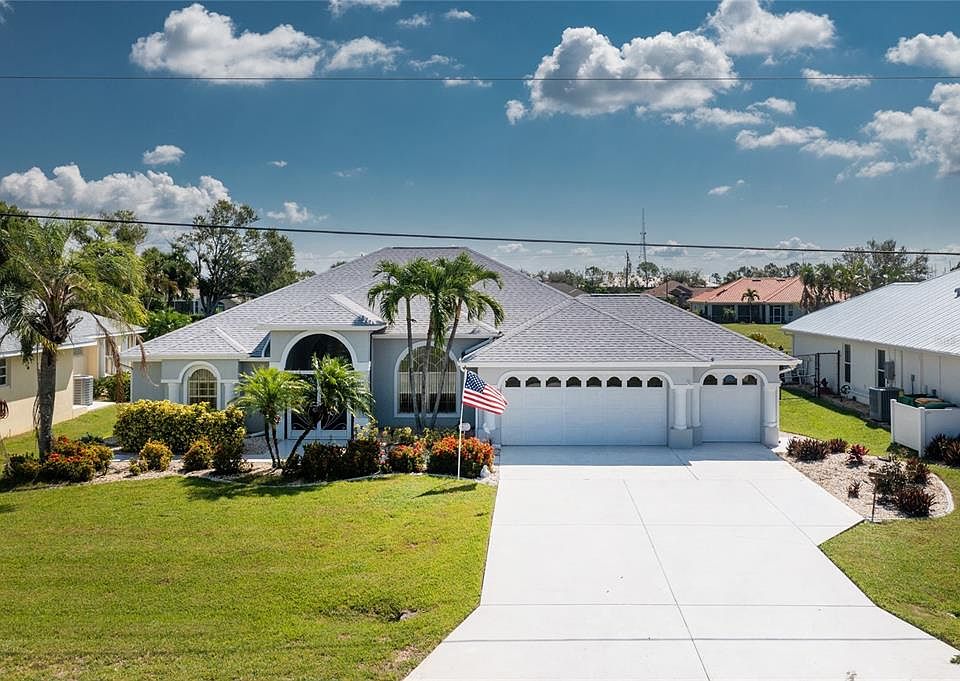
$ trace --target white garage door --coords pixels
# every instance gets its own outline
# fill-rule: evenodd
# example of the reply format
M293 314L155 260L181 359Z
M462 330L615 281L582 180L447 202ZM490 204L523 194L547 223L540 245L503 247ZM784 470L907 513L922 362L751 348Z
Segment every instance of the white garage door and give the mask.
M757 377L751 374L729 373L707 374L701 388L701 417L703 442L758 442L761 438L761 389Z
M667 438L667 388L663 379L655 376L637 375L521 375L507 378L503 389L510 406L501 418L502 443L506 445L581 444L639 445L665 445Z

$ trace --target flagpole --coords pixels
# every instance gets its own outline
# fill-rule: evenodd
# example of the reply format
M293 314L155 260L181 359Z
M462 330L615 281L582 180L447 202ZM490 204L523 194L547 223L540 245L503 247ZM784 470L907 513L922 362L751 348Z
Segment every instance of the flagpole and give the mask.
M460 479L461 465L461 458L463 431L463 414L464 410L463 393L464 392L467 378L467 371L462 366L458 365L463 374L463 380L460 398L460 413L458 425L458 437L457 460L457 479Z

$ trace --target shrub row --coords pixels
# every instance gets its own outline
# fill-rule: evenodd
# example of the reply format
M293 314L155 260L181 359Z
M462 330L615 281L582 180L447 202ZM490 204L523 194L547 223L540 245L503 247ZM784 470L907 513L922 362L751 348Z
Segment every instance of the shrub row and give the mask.
M94 381L93 393L96 398L125 403L130 401L130 372L121 372L119 375L115 374L106 375Z
M345 447L332 443L315 442L304 446L302 454L292 454L284 464L283 475L289 478L295 478L311 481L327 481L345 479L372 475L380 470L380 444L375 440L351 440Z
M243 411L231 406L224 410L211 410L207 404L182 405L164 401L138 401L134 403L119 405L114 432L120 446L124 451L139 452L150 439L161 442L170 448L175 456L183 455L197 439L204 438L215 445L232 442L239 436L241 442L245 435Z
M960 466L960 437L951 437L944 434L939 434L933 438L926 448L925 453L926 457L933 461L940 462L952 466Z
M812 438L793 438L788 444L786 451L787 455L800 461L819 461L825 459L830 452L829 443Z
M898 462L892 461L881 466L874 476L874 488L879 497L894 504L896 508L906 515L916 517L928 517L934 500L934 495L926 489L930 474L927 466L917 458L911 458L903 466Z
M3 479L5 483L14 485L31 483L37 481L53 483L66 482L85 482L91 480L97 474L105 474L113 457L113 451L107 446L93 442L85 442L74 440L61 436L55 440L53 450L47 458L42 461L32 455L16 455L9 458L4 468Z

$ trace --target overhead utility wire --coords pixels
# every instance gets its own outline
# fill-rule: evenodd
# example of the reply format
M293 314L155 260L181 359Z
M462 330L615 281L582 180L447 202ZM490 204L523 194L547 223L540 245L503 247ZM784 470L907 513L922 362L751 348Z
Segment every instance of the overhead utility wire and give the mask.
M624 241L584 240L549 238L452 234L434 234L407 232L394 232L350 229L334 229L257 226L240 227L222 224L203 224L207 227L245 231L281 232L307 234L428 239L494 242L514 242L538 244L553 244L595 246L640 247L644 243L636 241ZM647 241L645 246L710 250L744 250L790 252L831 253L846 253L850 248L833 248L778 246L751 246L726 244L660 243ZM192 222L129 220L101 217L97 218L71 217L49 214L40 214L0 212L0 217L11 217L114 224L140 224L145 226L191 228L199 226ZM869 252L879 254L936 255L956 257L959 253L952 251L920 250L878 250Z
M346 82L405 82L482 81L486 82L581 81L636 82L686 82L787 81L843 81L854 80L893 81L960 80L959 75L823 75L819 76L789 75L684 76L634 76L620 77L588 76L474 76L452 75L443 76L365 75L259 76L216 75L206 76L182 75L164 75L54 74L0 74L0 80L119 81L279 81Z

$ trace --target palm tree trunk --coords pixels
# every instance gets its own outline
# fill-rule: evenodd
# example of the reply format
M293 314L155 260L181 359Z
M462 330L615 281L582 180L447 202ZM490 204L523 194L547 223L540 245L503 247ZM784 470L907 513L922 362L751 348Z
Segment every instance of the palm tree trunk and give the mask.
M408 385L411 397L413 410L415 417L415 428L417 433L422 432L423 426L419 411L416 406L416 393L414 389L414 363L411 309L410 298L405 298L406 306L406 315L408 356Z
M276 467L276 459L274 455L274 451L271 442L271 433L273 426L268 420L265 424L264 438L268 447L268 451L270 454L272 467Z
M418 392L418 399L416 407L421 427L425 423L429 400L428 372L432 361L432 345L433 327L432 320L428 327L424 351L424 359L421 363L420 371L421 375L421 380Z
M53 440L52 428L55 408L57 360L57 351L44 347L37 367L38 377L38 387L35 407L38 447L41 460L45 460L52 450Z
M443 360L439 383L436 397L434 401L430 425L431 429L435 428L439 410L442 395L442 391L448 371L448 364L447 359L452 351L452 346L454 342L457 330L463 302L462 300L458 300L456 311L453 321L450 335L446 347L446 351Z

